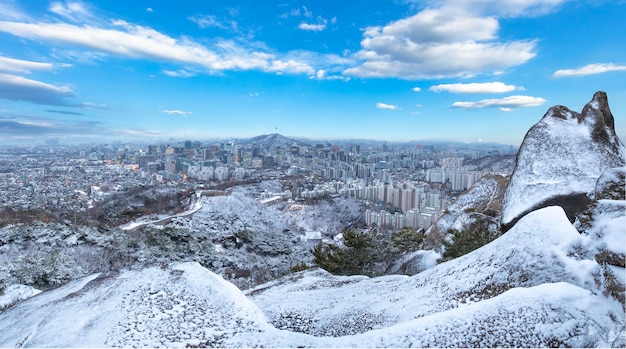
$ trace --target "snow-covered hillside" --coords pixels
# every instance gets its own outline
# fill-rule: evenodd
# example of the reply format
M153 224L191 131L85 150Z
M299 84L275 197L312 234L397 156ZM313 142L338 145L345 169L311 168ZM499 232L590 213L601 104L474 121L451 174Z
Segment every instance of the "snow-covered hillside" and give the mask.
M626 156L623 144L615 134L613 116L609 108L607 96L605 92L596 92L591 100L583 109L581 114L574 112L563 106L557 106L550 108L543 118L528 131L518 153L517 162L504 198L502 216L502 224L505 230L509 228L522 216L532 210L549 205L560 205L564 207L571 219L588 203L587 196L593 192L597 179L605 169L626 166Z
M508 179L500 175L493 174L485 176L475 183L465 192L460 195L455 202L448 207L446 213L432 226L428 232L431 236L431 240L440 240L446 234L449 229L455 229L459 231L466 229L468 225L478 220L487 220L495 226L497 222L497 217L501 211L502 207L502 199L508 183ZM439 236L439 239L435 239L434 236Z
M73 279L97 272L105 272L137 264L164 263L182 261L196 261L213 271L224 276L240 287L246 287L270 280L290 272L292 266L302 263L312 264L311 244L303 240L305 231L317 230L329 238L339 233L350 222L358 218L360 214L360 204L353 199L337 198L310 205L283 202L270 206L263 206L256 198L260 190L280 191L280 181L267 181L259 184L234 188L232 195L208 197L201 199L202 207L197 209L191 218L178 217L166 226L148 225L132 230L104 227L86 227L66 225L58 223L39 223L15 225L0 228L0 289L18 284L33 286L42 290L57 287Z
M621 304L613 298L602 294L602 286L595 281L601 267L587 252L590 236L581 236L570 224L561 208L550 207L529 214L504 236L466 256L439 265L413 277L389 276L376 278L332 276L321 270L309 270L262 285L243 293L231 284L195 263L186 263L124 271L107 275L94 275L33 297L0 314L0 347L27 346L65 347L144 346L309 347L398 347L421 346L459 347L534 346L609 346L623 343L624 312Z

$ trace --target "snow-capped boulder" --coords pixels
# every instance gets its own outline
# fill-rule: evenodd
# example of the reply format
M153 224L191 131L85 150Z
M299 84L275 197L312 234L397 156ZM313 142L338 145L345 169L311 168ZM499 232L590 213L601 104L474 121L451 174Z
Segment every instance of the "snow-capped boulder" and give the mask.
M605 169L626 166L626 158L624 146L615 133L613 116L609 108L606 92L595 92L592 100L583 108L582 113L574 112L563 106L555 106L549 109L542 119L527 132L517 156L516 166L504 197L501 223L504 231L508 230L524 215L539 208L557 204L564 208L569 218L573 222L576 215L587 207L594 192L597 180Z

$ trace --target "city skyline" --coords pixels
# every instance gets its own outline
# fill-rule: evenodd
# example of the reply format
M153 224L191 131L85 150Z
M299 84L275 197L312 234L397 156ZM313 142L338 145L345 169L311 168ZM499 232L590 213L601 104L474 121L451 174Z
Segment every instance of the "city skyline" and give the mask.
M128 4L99 1L9 1L0 5L0 134L3 143L41 142L49 138L70 142L130 139L156 143L170 139L212 139L245 138L278 132L289 137L326 140L365 139L398 142L426 140L448 140L519 145L528 129L553 105L564 105L579 112L597 90L607 91L618 137L626 138L626 57L622 49L626 41L619 30L626 6L624 1L535 0L463 0L319 2L298 1L257 3L249 1L198 3L145 1Z

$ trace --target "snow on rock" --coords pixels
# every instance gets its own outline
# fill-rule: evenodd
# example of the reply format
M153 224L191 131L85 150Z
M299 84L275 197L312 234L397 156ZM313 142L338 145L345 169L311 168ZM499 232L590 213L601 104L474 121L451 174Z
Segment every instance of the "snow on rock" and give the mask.
M602 294L594 281L600 266L585 249L584 241L588 236L580 235L569 222L563 210L558 207L549 207L527 214L507 233L489 244L462 257L438 265L412 277L395 275L372 278L361 276L334 276L320 269L311 269L260 285L244 293L230 283L194 262L161 265L86 277L30 298L0 313L0 347L34 346L39 347L301 347L408 347L431 346L447 347L546 346L611 346L623 335L624 313L621 304L613 298Z
M459 214L469 209L482 212L489 210L498 211L500 210L505 189L508 182L504 176L496 174L490 174L483 177L477 182L472 185L469 189L458 197L457 200L448 207L449 213Z
M16 284L5 288L3 291L0 291L0 310L7 308L23 300L27 299L40 293L41 291L30 286Z
M596 204L593 211L591 227L585 231L590 236L590 242L596 250L607 250L622 256L622 267L624 263L623 258L626 254L626 200L599 200Z
M409 275L409 276L417 274L436 265L438 260L442 258L442 254L432 249L428 250L420 250L412 252L396 260L389 266L385 272L385 274L396 274Z
M604 171L597 181L595 189L595 194L594 198L597 200L603 199L622 200L626 199L626 167L620 167L618 168L612 168Z
M285 282L259 286L247 292L265 313L271 323L279 327L319 336L332 336L363 333L375 329L381 329L415 319L426 317L493 298L510 289L538 286L547 283L565 282L575 286L599 293L594 276L600 274L600 267L590 253L576 253L576 249L584 249L581 236L569 222L561 207L549 207L531 213L518 222L514 228L491 243L462 257L443 263L411 277L397 276L388 276L362 280L332 287L305 287L311 283L310 276L319 281L320 276L327 283L332 283L336 277L318 270L302 272L304 276Z
M103 347L107 346L146 347L224 346L222 341L241 331L257 332L272 329L264 320L263 314L233 285L195 263L176 264L171 267L151 267L98 278L97 275L71 283L67 286L43 293L19 304L0 315L0 347L28 346L43 347Z
M396 347L510 347L609 346L618 335L614 333L606 340L602 334L615 332L615 325L609 318L615 315L611 302L584 289L566 283L542 284L531 288L516 288L491 299L425 317L382 330L373 331L346 342L346 346L354 345L359 347L359 342L382 348L386 343Z
M626 166L626 158L624 146L615 133L613 116L610 111L606 92L596 92L591 102L586 105L580 114L572 111L563 106L557 106L550 108L543 118L528 131L518 152L516 166L503 199L502 224L506 231L523 215L535 209L551 205L563 206L572 221L574 215L590 201L589 197L593 194L598 177L607 169Z
M427 233L433 240L437 242L447 233L449 229L455 229L459 231L467 229L469 225L478 220L487 220L494 223L501 210L503 197L508 181L506 177L495 174L491 174L483 177L466 191L459 196L456 201L447 208L447 213L440 217ZM439 235L439 239L433 238Z

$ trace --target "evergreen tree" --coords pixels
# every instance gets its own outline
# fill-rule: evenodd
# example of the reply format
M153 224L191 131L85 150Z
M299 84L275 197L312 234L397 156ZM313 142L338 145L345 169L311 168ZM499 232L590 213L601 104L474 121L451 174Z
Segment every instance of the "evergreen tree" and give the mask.
M458 231L454 229L451 229L447 232L453 235L452 242L445 241L441 242L446 249L442 257L441 262L450 260L462 256L479 248L496 239L499 235L498 233L490 230L487 223L483 222L476 222L470 225L468 229L463 231Z

